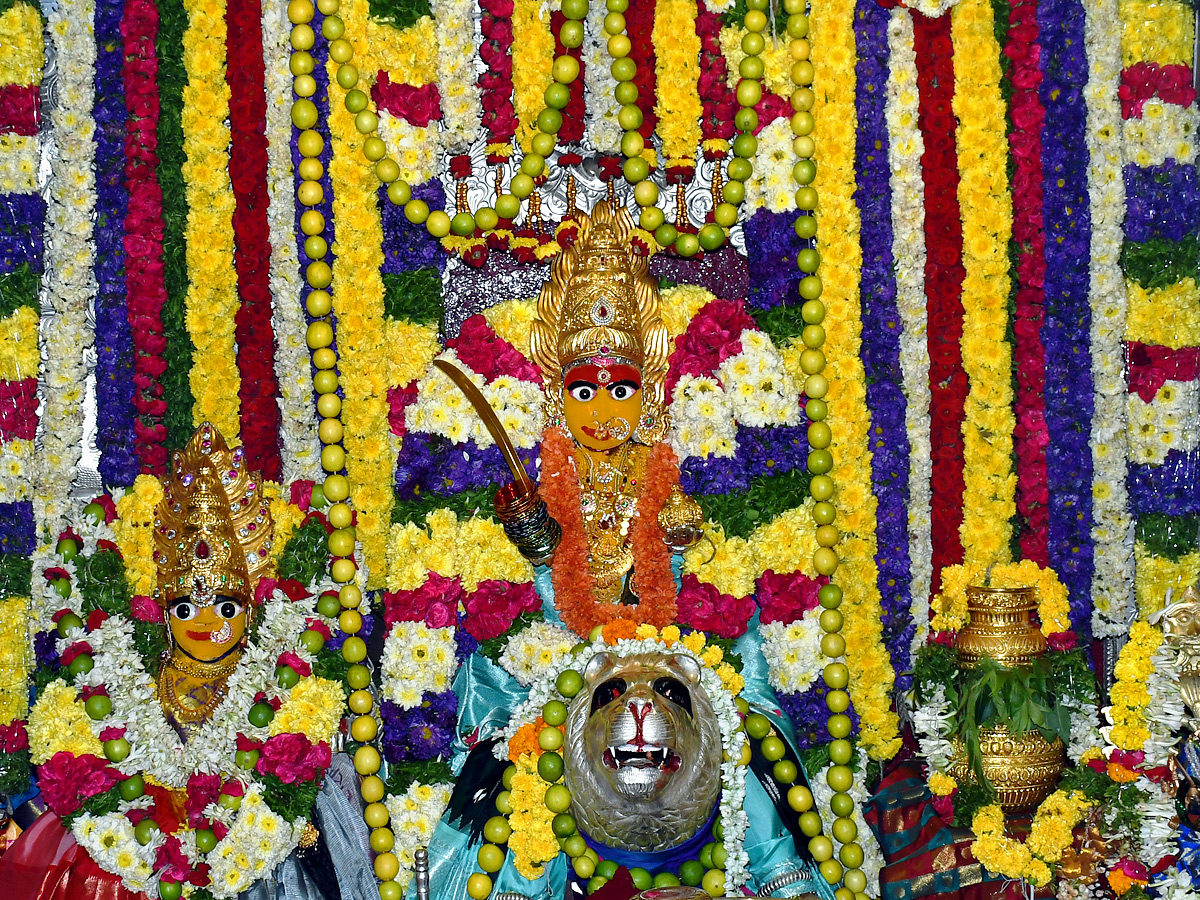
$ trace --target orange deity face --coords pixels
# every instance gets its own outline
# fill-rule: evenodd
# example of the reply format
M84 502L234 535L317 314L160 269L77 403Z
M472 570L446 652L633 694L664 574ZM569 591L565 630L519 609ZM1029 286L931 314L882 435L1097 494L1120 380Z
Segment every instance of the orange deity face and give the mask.
M241 641L247 630L248 618L244 604L235 598L218 594L211 604L200 605L187 596L181 597L173 601L169 609L168 621L175 643L179 649L194 660L204 663L214 662L224 657Z
M595 357L570 367L563 372L564 392L563 407L567 426L575 441L586 449L601 452L615 449L630 439L642 416L642 377L639 368L624 361L606 357Z

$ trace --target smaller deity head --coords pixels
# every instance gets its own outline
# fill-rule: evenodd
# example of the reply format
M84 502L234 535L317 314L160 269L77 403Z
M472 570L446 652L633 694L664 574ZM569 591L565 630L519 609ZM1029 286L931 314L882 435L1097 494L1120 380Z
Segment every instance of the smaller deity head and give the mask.
M673 848L693 837L709 820L719 795L722 751L719 725L701 678L700 664L686 654L650 653L625 656L601 652L591 659L583 672L585 688L572 702L568 711L564 764L564 778L573 798L572 812L584 832L608 845L623 849L649 851Z
M175 653L202 664L219 662L241 647L250 624L254 586L268 564L273 524L266 504L259 495L259 475L245 471L240 449L231 451L215 428L206 423L196 432L186 449L175 457L173 478L166 483L155 521L155 560L159 571L156 599L165 611Z
M538 297L538 316L531 329L531 353L544 372L548 422L565 425L578 444L592 451L610 451L631 440L650 445L661 439L667 427L665 388L669 343L656 282L648 273L648 261L632 243L633 222L625 209L602 200L589 215L580 214L578 237L553 262L551 277Z

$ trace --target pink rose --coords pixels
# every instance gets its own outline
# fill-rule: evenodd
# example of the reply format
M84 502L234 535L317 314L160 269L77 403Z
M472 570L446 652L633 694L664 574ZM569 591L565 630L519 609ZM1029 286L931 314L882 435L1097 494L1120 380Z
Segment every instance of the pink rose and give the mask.
M285 651L278 656L277 667L285 666L289 666L300 675L304 677L311 675L312 671L311 665L306 662L295 653L291 651Z
M818 594L821 587L829 582L825 575L813 580L799 572L780 574L768 569L757 581L758 604L761 610L761 624L776 622L789 623L800 619L804 613L815 608L819 603Z
M27 749L29 745L28 738L24 721L18 719L7 725L0 725L0 749L7 753L13 753Z
M298 507L305 512L309 511L311 504L311 499L314 482L310 480L300 480L292 483L290 490L290 502Z
M221 789L221 776L214 774L202 774L198 773L192 775L188 780L185 798L185 811L188 823L193 827L197 827L200 820L204 819L203 811L210 804L216 802Z
M680 621L686 623L699 630L707 631L726 638L736 638L745 633L747 624L755 609L754 599L747 597L739 598L723 594L713 585L700 582L694 574L686 574L683 578L677 602Z
M1052 634L1047 637L1047 641L1051 649L1056 651L1063 652L1075 649L1077 642L1077 637L1075 633L1070 631Z
M479 583L477 590L467 596L464 603L467 615L465 626L468 632L480 642L496 637L508 629L521 613L534 611L540 607L540 601L531 583L515 584L503 581L490 580Z
M148 623L161 624L165 622L163 609L151 598L147 596L134 596L131 605L131 613L135 619Z
M270 738L263 744L256 768L259 773L274 775L286 784L316 779L331 763L331 753L328 743L313 745L304 734L284 733Z
M39 783L47 804L53 812L61 817L69 815L79 809L87 798L109 791L121 777L120 773L108 766L107 761L92 755L76 756L66 751L59 751L39 768Z
M160 876L168 881L183 882L187 881L191 873L191 868L189 860L183 852L179 838L172 835L159 847L156 853L155 869L160 870Z

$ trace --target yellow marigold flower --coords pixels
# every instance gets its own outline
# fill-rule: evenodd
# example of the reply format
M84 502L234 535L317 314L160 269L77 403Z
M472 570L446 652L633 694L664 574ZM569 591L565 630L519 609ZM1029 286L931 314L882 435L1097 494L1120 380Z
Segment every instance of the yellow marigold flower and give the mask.
M657 640L659 637L658 629L654 626L649 624L641 624L636 628L635 637L640 640Z
M683 637L680 642L689 650L693 653L698 655L705 646L706 640L704 634L698 631L694 631Z
M270 725L271 735L286 733L303 733L314 743L329 742L340 726L345 698L345 693L340 683L314 676L301 679L292 689L290 695L276 714Z
M932 793L937 796L948 796L954 792L957 787L957 783L955 779L944 773L940 772L932 772L929 778L929 787Z
M39 314L33 307L22 306L0 320L0 381L18 381L38 377L40 354L38 343Z
M0 47L0 87L11 85L24 86L41 84L44 65L44 45L42 19L36 7L23 2L18 2L0 16L0 34L4 35L4 46Z
M509 824L512 830L508 843L508 849L513 855L513 863L519 873L530 880L540 877L544 870L544 863L556 857L560 849L551 826L554 815L546 806L544 800L547 784L537 773L537 762L534 754L524 754L517 758L510 794L513 811L509 818Z
M10 724L13 720L26 717L28 709L27 659L28 651L28 634L26 625L30 598L14 597L0 602L0 724Z
M102 744L93 731L90 720L75 688L60 680L55 680L47 686L31 711L27 725L32 763L41 765L58 752L65 751L78 756L89 755L102 756Z

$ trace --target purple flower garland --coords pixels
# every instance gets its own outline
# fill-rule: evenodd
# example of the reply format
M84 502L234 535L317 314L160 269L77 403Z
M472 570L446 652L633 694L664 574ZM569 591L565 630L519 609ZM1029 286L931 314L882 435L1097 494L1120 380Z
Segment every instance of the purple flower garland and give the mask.
M444 496L468 490L507 483L512 478L500 451L495 445L480 449L473 441L457 444L442 436L409 432L405 436L398 456L396 474L396 496L398 500L411 501L430 494ZM523 464L532 477L536 477L536 464L539 448L536 444L533 448L518 451Z
M381 272L397 274L428 267L435 267L440 275L444 271L448 256L442 251L439 240L431 236L423 224L414 224L405 217L403 208L387 199L386 189L380 188L379 200L384 238L382 248L384 260ZM412 189L412 198L426 202L430 211L441 211L445 209L445 194L441 181L434 177L429 181Z
M1200 480L1195 476L1200 469L1200 451L1185 452L1177 449L1167 451L1164 462L1160 465L1132 464L1129 468L1128 488L1131 508L1138 515L1156 513L1177 516L1200 512Z
M803 274L796 265L797 254L801 249L814 247L815 239L800 239L795 232L795 213L774 213L760 208L744 225L747 268L755 273L745 294L747 306L763 310L786 305L798 305L800 301L798 287Z
M97 295L95 299L96 335L97 446L100 452L99 471L106 485L130 486L139 472L134 425L134 370L133 345L126 300L123 230L129 199L124 180L126 109L123 78L124 46L120 28L123 12L123 0L101 0L95 7L94 30L97 47L95 93L97 201L96 258Z
M34 194L0 194L0 271L10 272L23 264L28 264L33 272L39 274L43 273L44 227L46 204L41 196Z
M1200 225L1200 188L1195 165L1180 165L1169 159L1164 165L1145 167L1129 164L1124 167L1124 178L1127 201L1125 235L1127 241L1143 242L1156 238L1177 241L1194 235Z
M1049 440L1047 463L1049 498L1049 562L1069 591L1071 627L1085 640L1089 639L1092 614L1090 591L1093 569L1090 428L1093 406L1090 354L1089 250L1091 230L1087 191L1086 109L1082 92L1087 81L1087 62L1084 50L1084 9L1079 0L1043 0L1038 7L1043 80L1039 90L1046 114L1042 132L1046 270L1045 277L1045 318L1041 333L1046 359L1045 412Z
M736 435L738 450L733 458L691 457L681 463L681 489L690 494L722 494L749 489L752 478L762 475L782 475L805 465L808 451L807 425L763 427L738 425Z
M873 0L858 0L854 23L857 50L857 82L856 201L860 210L862 334L861 354L866 378L866 401L871 420L870 439L872 488L877 501L877 583L881 598L883 637L897 673L908 672L915 623L911 615L909 538L907 521L909 457L900 353L901 320L897 306L894 270L886 100L889 58L888 31L890 13ZM902 689L907 688L908 676L900 675L897 684Z
M18 501L10 503L0 503L0 554L16 554L30 557L36 548L34 519L31 501Z

